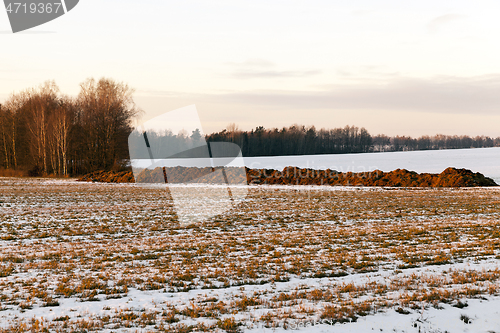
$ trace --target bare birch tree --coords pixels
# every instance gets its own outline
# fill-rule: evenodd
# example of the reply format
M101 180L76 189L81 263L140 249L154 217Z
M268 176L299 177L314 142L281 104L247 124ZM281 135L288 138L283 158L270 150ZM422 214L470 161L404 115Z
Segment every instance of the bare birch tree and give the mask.
M88 79L80 85L81 90L77 100L79 111L78 117L86 133L86 150L89 157L90 169L108 169L113 167L119 160L128 158L123 154L127 152L127 138L131 131L131 120L138 112L133 101L132 95L134 90L130 88L125 83L118 83L110 79L103 78L98 81L92 79Z
M24 107L26 108L26 123L30 136L30 150L33 155L33 158L37 166L41 167L44 173L48 175L49 167L48 133L48 120L51 114L58 106L58 97L59 89L53 81L48 81L37 88L27 90L23 94L24 99L27 101Z
M68 155L69 135L73 120L74 107L72 101L68 98L61 100L58 106L52 114L50 119L51 131L50 130L53 149L51 150L54 162L53 165L54 171L59 175L68 176Z

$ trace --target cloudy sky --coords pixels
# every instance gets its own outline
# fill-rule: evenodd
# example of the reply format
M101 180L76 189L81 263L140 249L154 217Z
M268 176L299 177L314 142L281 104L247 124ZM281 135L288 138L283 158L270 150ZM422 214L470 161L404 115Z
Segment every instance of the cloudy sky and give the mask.
M125 82L136 89L135 101L144 110L143 121L162 113L193 104L197 107L205 132L219 130L234 122L243 128L286 126L296 123L329 128L349 125L364 126L373 134L384 133L392 135L457 134L500 136L500 36L499 3L495 1L412 1L252 0L171 1L161 0L82 0L73 10L59 19L23 33L11 34L6 11L0 9L0 103L12 93L54 79L64 93L77 95L79 83L90 77L108 77Z

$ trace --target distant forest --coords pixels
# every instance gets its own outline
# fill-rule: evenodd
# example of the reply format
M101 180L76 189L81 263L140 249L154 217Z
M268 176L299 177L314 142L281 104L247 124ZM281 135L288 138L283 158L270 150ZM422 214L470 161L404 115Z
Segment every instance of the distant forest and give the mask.
M220 132L211 134L206 137L207 142L232 142L238 144L241 148L243 156L251 157L260 156L293 155L332 154L357 153L401 151L472 148L500 147L500 137L492 138L485 136L472 137L468 136L446 135L423 136L416 138L405 136L370 135L366 129L353 126L347 126L340 128L317 130L314 126L310 127L299 125L293 125L289 127L266 129L262 126L250 131L239 131L236 125L232 124Z
M293 125L289 127L266 129L260 126L250 131L242 131L234 124L230 124L222 131L205 136L205 142L229 142L237 144L241 149L243 157L294 155L335 154L380 152L471 148L500 147L500 137L492 138L485 136L452 136L439 134L432 136L423 136L416 138L405 136L370 135L366 129L353 126L347 126L340 128L316 130L315 126L309 127L298 125ZM162 133L148 132L149 141L154 142L151 146L154 157L163 158L200 146L203 142L200 130L196 129L190 136L187 132L175 134L168 130ZM135 147L135 158L149 158L147 151L141 151ZM141 133L134 132L136 143L144 140ZM234 151L220 152L225 156L232 156Z
M62 176L74 176L101 170L126 170L130 164L128 141L129 135L133 132L132 121L139 113L132 99L133 90L125 84L104 78L99 80L89 79L81 83L79 95L73 98L62 95L54 82L47 82L40 86L13 95L0 106L0 174L9 175L9 171L16 170L31 176L53 175ZM298 125L267 129L261 126L249 131L242 131L233 123L222 131L205 136L206 142L232 142L241 147L242 153L245 157L264 156L331 154L471 148L500 147L500 138L441 135L413 137L403 136L371 135L366 129L353 126L330 129L319 129ZM190 133L183 131L177 134L169 132L148 134L151 140L168 146L168 150L181 152L203 144L201 132L197 130ZM142 141L142 135L137 133Z

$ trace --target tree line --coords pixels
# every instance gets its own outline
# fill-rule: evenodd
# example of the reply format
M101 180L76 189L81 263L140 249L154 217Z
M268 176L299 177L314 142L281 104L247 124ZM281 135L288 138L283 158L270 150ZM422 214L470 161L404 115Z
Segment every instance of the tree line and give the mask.
M132 98L133 90L125 84L104 78L97 81L91 78L80 84L80 91L77 97L73 98L63 95L53 81L46 82L38 87L29 89L12 95L4 103L0 104L0 168L26 171L33 176L53 174L63 176L82 174L98 170L122 169L128 162L128 137L132 130L131 120L138 112Z
M297 155L332 154L379 152L450 149L471 148L500 147L500 137L494 138L483 136L472 137L464 135L444 135L440 134L432 136L427 135L416 138L408 136L397 136L377 135L373 136L364 128L359 128L355 126L347 126L339 128L317 130L314 126L308 127L296 124L289 127L265 129L262 125L250 131L242 131L234 124L230 124L226 129L206 136L206 140L216 142L220 141L237 143L241 148L243 156L251 157L258 156Z

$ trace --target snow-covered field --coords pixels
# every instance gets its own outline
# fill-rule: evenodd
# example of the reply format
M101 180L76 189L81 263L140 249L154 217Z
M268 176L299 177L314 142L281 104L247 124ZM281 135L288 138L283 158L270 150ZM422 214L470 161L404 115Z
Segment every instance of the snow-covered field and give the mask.
M165 332L281 332L294 330L312 332L500 332L500 189L407 189L271 186L249 187L249 195L238 207L201 224L182 226L177 221L171 200L162 186L145 188L130 184L95 184L64 180L0 178L0 332L44 331Z
M389 172L399 168L422 173L440 173L448 167L464 168L481 173L500 184L500 146L491 148L457 149L417 151L383 152L351 154L335 154L288 156L250 157L236 158L229 166L244 167L258 169L274 169L281 170L288 166L292 166L301 168L320 169L324 170L329 169L341 172L365 172L377 170ZM209 159L168 159L164 160L155 160L160 166L174 166L178 165L203 167L211 165ZM137 167L150 167L151 160L133 160ZM215 159L211 162L217 166L229 165L226 158Z
M256 157L245 157L244 162L247 167L252 168L282 169L287 166L294 166L302 168L322 169L324 170L328 168L343 172L364 172L378 170L389 172L399 168L414 171L420 173L440 173L448 167L465 168L485 175L500 183L500 147L487 148L459 149L395 152L384 152L353 154L314 155L296 156Z

